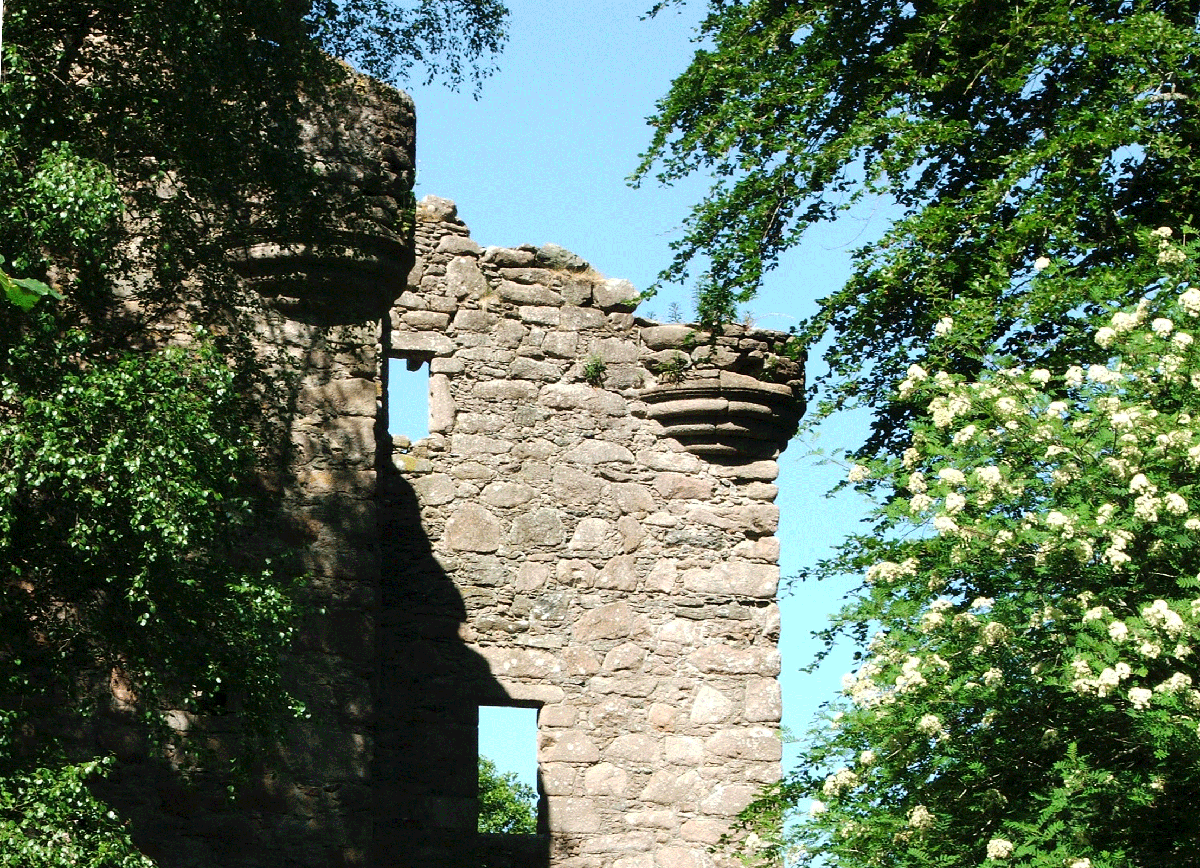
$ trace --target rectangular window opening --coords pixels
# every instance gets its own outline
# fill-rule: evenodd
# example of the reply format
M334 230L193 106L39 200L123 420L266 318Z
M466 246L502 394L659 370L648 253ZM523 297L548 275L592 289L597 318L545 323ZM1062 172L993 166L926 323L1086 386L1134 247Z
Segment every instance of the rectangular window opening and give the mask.
M429 365L422 359L389 358L387 377L387 406L388 432L395 441L405 437L410 443L429 437L429 404L430 378Z
M479 711L479 728L478 751L479 779L478 793L479 809L478 832L490 834L536 834L541 827L540 806L537 772L537 708L489 706L480 706Z

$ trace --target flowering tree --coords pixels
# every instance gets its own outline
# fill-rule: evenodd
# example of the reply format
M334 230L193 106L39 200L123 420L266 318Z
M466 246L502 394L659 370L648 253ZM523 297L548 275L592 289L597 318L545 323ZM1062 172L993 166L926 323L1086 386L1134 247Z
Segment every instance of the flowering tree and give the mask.
M1200 130L1195 109L1200 76L1200 32L1191 0L707 0L659 0L653 10L680 5L707 8L691 61L658 104L638 177L671 183L701 173L714 181L687 218L662 281L680 284L695 276L701 318L733 320L737 303L748 301L783 253L798 244L808 226L835 218L873 193L895 202L898 214L882 237L857 250L851 280L825 298L799 332L811 350L823 341L829 374L818 379L818 412L843 404L871 406L876 412L870 451L902 451L905 417L890 400L891 388L912 362L974 377L978 358L996 341L1029 366L1057 366L1088 351L1075 313L1136 301L1140 286L1128 281L1090 282L1078 292L1062 292L1028 279L1039 256L1052 256L1098 268L1124 263L1136 247L1137 226L1185 225L1197 211L1200 193L1190 161ZM933 330L947 314L959 324L950 334Z
M829 632L855 636L863 645L842 692L808 742L801 769L753 807L746 819L771 857L785 851L800 863L843 866L1029 866L1063 868L1194 865L1200 849L1200 683L1195 644L1200 624L1200 355L1200 294L1191 246L1164 227L1142 236L1143 300L1112 315L1093 334L1108 363L1029 370L992 360L976 380L912 366L897 396L929 410L911 428L912 445L897 459L853 466L850 482L884 496L872 533L852 538L818 573L860 572L866 579ZM789 808L803 812L782 836L771 825ZM1067 269L1043 261L1038 281L1059 282Z

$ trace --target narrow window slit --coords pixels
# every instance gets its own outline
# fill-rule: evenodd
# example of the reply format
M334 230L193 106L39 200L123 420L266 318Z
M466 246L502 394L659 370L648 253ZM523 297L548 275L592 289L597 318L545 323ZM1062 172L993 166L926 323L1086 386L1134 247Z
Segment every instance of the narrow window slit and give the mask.
M394 439L405 438L411 443L429 437L429 365L422 359L389 358L388 362L387 393L388 433Z

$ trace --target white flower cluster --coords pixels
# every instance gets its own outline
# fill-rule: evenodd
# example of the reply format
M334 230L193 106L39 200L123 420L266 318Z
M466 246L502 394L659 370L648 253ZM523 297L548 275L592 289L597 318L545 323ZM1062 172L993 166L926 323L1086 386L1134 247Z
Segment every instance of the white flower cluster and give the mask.
M917 805L909 812L908 819L909 826L917 830L922 831L932 828L937 821L934 816L925 805Z
M1158 238L1159 251L1157 257L1158 265L1175 265L1186 261L1186 255L1183 250L1171 244L1170 239L1173 234L1171 227L1162 226L1153 232Z
M987 859L1004 860L1010 859L1015 849L1013 843L1006 839L998 838L993 838L988 842L986 850Z
M854 788L858 783L858 776L850 768L842 767L826 778L822 788L823 794L829 798L836 798L845 792Z
M891 583L903 578L916 575L917 569L917 560L910 558L900 563L885 561L880 562L868 568L865 578L867 583Z

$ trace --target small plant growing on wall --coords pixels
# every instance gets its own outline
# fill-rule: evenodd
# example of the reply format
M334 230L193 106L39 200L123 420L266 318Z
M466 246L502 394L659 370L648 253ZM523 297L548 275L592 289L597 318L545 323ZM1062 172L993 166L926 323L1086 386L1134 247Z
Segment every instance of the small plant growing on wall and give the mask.
M604 360L598 355L593 355L588 358L584 364L582 370L582 378L588 383L594 386L599 386L603 384L604 378L607 370L607 366Z
M674 384L681 382L684 376L684 373L689 366L689 358L681 353L676 353L672 359L662 364L658 371L658 378L661 383Z

